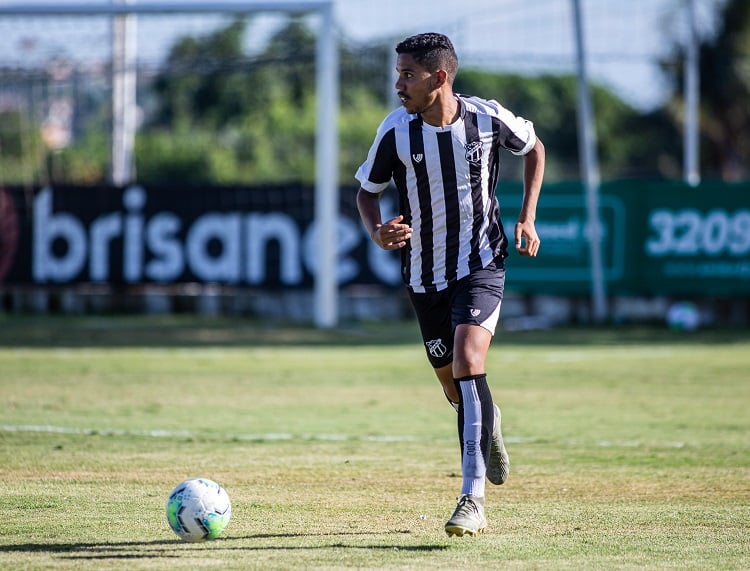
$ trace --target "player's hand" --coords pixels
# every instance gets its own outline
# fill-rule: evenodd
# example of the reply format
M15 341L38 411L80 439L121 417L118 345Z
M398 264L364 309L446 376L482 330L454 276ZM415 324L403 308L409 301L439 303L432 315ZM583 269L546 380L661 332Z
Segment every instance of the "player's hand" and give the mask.
M372 231L371 236L373 241L385 250L396 250L404 247L412 235L412 228L406 224L402 224L403 216L399 215L379 225Z
M534 222L532 221L519 221L515 226L515 247L521 256L536 257L540 247L541 242L536 232Z

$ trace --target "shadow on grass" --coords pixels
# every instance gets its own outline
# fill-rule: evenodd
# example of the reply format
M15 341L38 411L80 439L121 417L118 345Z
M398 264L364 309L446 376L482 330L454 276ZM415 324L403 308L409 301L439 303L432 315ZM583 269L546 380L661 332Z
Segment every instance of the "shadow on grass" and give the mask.
M421 342L417 324L414 320L344 324L337 328L324 330L308 326L239 318L212 318L183 315L157 316L53 316L0 315L0 347L16 348L149 347L244 347L277 346L364 346L413 345L418 352ZM692 332L676 332L659 325L645 326L573 327L545 330L512 332L503 330L502 321L494 343L508 345L620 345L655 344L724 344L750 341L750 331L743 329L709 329Z
M445 550L448 546L435 544L415 545L346 543L341 541L341 537L360 537L389 535L396 534L403 535L409 532L343 532L341 533L295 534L259 534L240 537L227 537L208 542L188 543L177 539L169 540L107 542L77 543L28 543L5 545L0 545L0 553L43 553L60 556L66 559L85 560L167 558L178 558L186 554L194 557L197 551L207 550L216 551L257 551L261 550L276 551L340 549L403 551L408 552L429 552ZM318 542L327 538L336 539L333 543L317 543L306 545L234 545L237 541L275 539L290 542L313 539Z

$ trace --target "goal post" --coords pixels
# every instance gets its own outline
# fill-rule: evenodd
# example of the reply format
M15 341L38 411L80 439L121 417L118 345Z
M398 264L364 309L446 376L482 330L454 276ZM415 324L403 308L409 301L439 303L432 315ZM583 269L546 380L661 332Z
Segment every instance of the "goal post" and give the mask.
M134 54L133 38L134 18L140 15L199 14L246 14L262 12L304 14L316 14L320 20L315 57L316 91L315 180L315 204L314 211L318 244L314 283L314 322L318 328L331 328L338 324L337 248L335 227L338 216L339 193L338 184L338 114L339 98L337 41L333 0L270 0L265 1L239 0L232 2L169 2L121 0L114 3L98 5L84 2L53 2L36 4L14 3L0 4L0 16L25 16L44 17L67 16L110 16L113 20L113 86L112 180L119 185L133 182L132 157L135 133L135 75L132 71Z

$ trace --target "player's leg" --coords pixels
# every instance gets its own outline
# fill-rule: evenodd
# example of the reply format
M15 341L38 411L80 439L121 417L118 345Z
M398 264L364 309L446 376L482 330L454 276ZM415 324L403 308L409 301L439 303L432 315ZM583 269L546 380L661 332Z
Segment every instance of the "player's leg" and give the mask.
M455 326L453 368L455 383L459 396L459 409L458 428L462 459L462 489L457 508L445 527L449 535L475 535L483 530L486 525L484 509L485 476L489 476L488 469L492 459L493 435L499 435L499 417L496 422L496 410L485 374L485 359L490 346L499 315L504 283L504 270L493 265L458 282L453 302L453 321Z
M448 291L432 293L415 293L410 291L409 295L420 329L428 359L433 368L448 401L457 409L458 403L458 396L453 380L452 364L453 356L453 328L450 303L451 297Z
M454 409L458 412L459 404L459 397L458 390L455 385L452 364L447 365L434 369L447 400Z
M456 333L454 341L454 356L453 367L456 378L485 373L485 359L498 322L504 289L505 273L502 261L498 261L471 275L461 283L456 289L453 307L454 315L453 320L456 325ZM495 485L503 484L509 475L510 465L508 455L501 435L501 414L499 406L493 403L493 421L490 453L487 463L487 478Z
M454 350L452 366L452 374L454 379L476 375L485 374L485 361L494 333L482 326L474 324L457 324L454 335Z
M463 480L461 493L484 498L485 480L490 454L492 433L494 428L494 410L492 397L485 372L484 363L491 340L491 333L480 326L463 324L456 327L453 372L455 378L454 382L459 395L459 408L458 429L462 455L462 470Z
M487 524L484 512L485 478L487 469L486 462L489 457L492 420L492 400L485 374L464 377L454 380L459 394L458 431L461 451L462 487L457 506L453 514L444 527L449 536L476 535L484 530Z

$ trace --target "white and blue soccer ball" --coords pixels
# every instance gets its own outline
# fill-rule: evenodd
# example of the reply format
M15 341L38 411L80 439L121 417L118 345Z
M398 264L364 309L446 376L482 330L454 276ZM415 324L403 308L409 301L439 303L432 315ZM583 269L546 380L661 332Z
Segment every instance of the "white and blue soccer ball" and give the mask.
M685 331L695 331L700 325L700 312L696 304L686 301L679 301L670 306L667 313L666 320L669 327L674 330Z
M213 539L219 536L229 523L232 511L230 499L224 488L212 480L204 478L196 478L183 481L174 488L170 494L166 504L166 514L168 522L173 531L182 539L189 542L196 542Z

